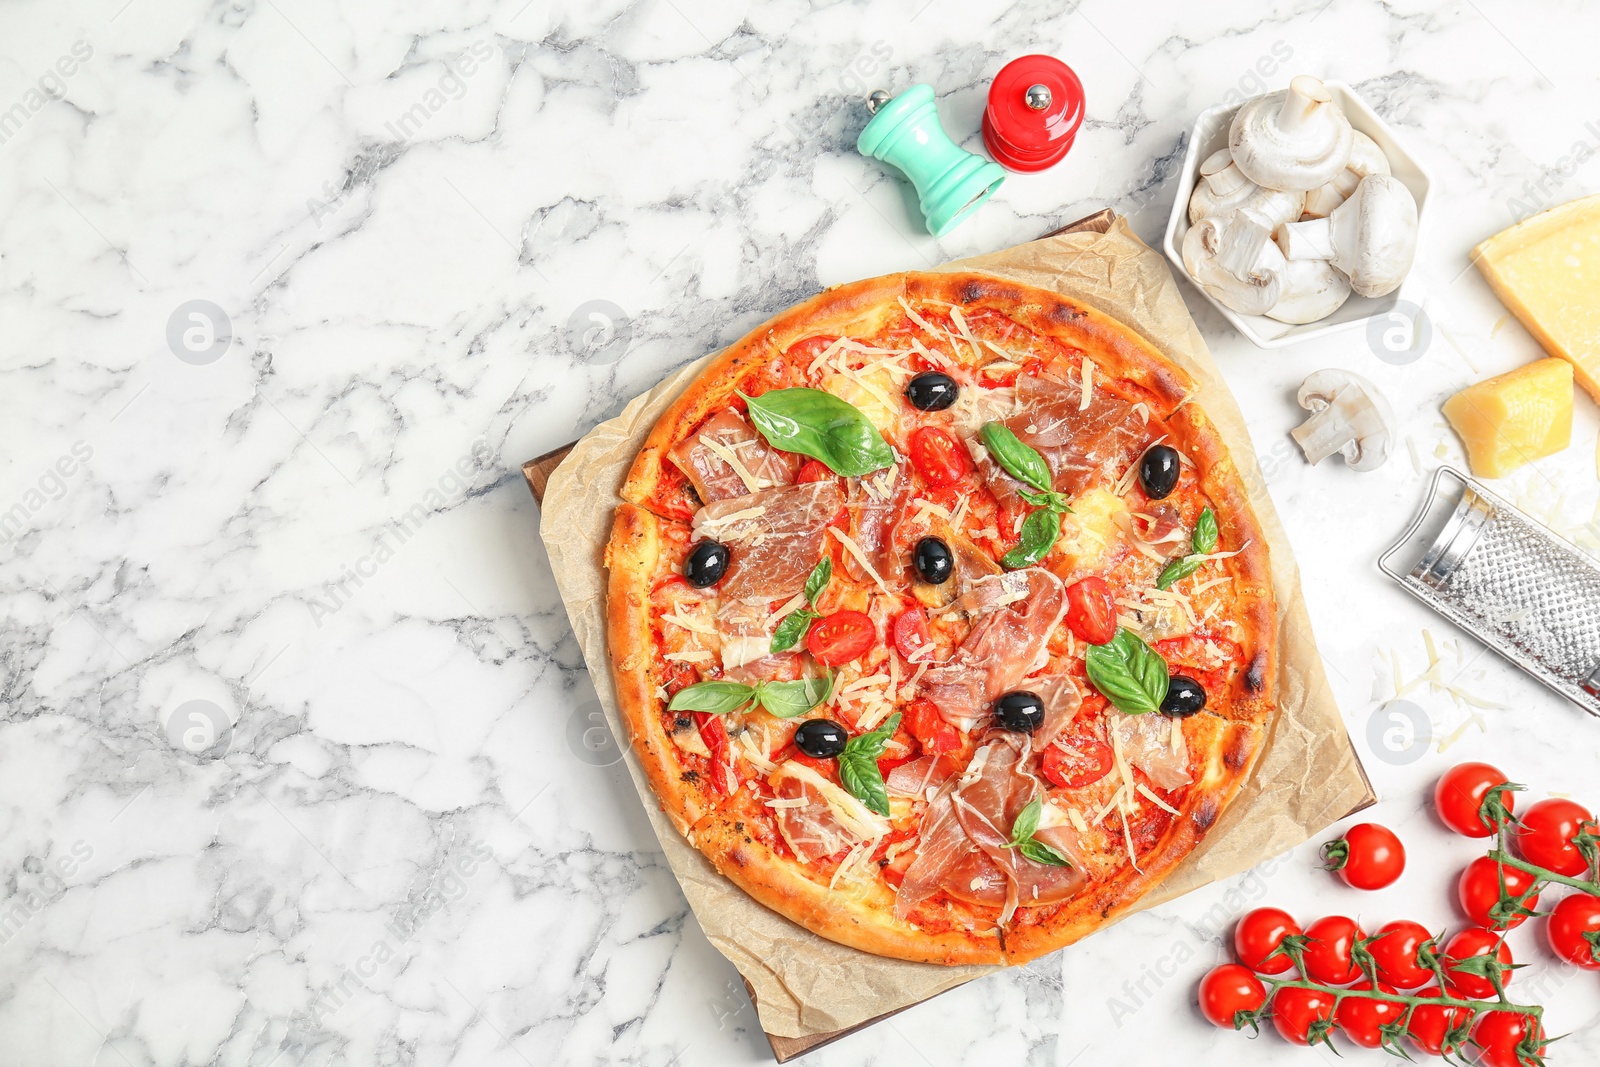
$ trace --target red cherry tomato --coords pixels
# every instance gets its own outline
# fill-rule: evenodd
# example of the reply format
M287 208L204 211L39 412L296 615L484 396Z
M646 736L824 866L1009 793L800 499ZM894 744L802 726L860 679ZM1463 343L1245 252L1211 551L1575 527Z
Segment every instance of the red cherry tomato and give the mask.
M1511 838L1519 854L1530 863L1570 877L1580 877L1588 873L1589 863L1572 839L1582 832L1596 830L1592 813L1580 805L1567 799L1549 798L1538 802L1529 807L1512 830Z
M1405 850L1398 837L1386 827L1373 823L1361 823L1350 827L1341 838L1326 843L1321 851L1329 869L1335 871L1346 884L1356 889L1375 890L1389 886L1399 878L1405 866Z
M1355 920L1342 916L1328 916L1317 920L1304 931L1307 942L1303 955L1307 977L1331 985L1347 985L1361 977L1361 972L1353 960L1353 948L1356 941L1365 939L1365 935Z
M1253 910L1242 917L1235 929L1234 936L1235 951L1240 962L1257 972L1272 975L1283 974L1293 967L1293 960L1286 954L1273 955L1282 944L1285 937L1302 935L1301 928L1295 919L1283 910L1271 906Z
M1280 1035L1294 1044L1305 1045L1325 1041L1332 1027L1335 998L1332 991L1294 987L1280 989L1274 998L1272 1008L1274 1024Z
M949 486L959 481L973 469L970 457L965 448L949 433L940 427L926 426L911 433L908 444L911 462L924 481L935 487Z
M926 612L920 606L906 609L893 618L890 628L891 639L903 658L921 663L931 657L933 650Z
M1458 900L1465 914L1475 925L1494 930L1508 930L1520 925L1527 919L1527 914L1512 910L1509 900L1503 910L1501 903L1501 877L1503 873L1505 892L1508 897L1517 898L1535 884L1534 877L1518 868L1499 864L1487 855L1475 859L1464 869L1458 881ZM1539 897L1537 893L1522 902L1528 910L1532 911Z
M1335 1017L1339 1027L1352 1041L1363 1047L1378 1048L1383 1045L1383 1027L1398 1022L1405 1014L1406 1006L1398 1001L1355 997L1346 997L1339 1003ZM1368 991L1374 989L1370 982L1363 981L1350 988L1360 991ZM1393 995L1397 992L1394 988L1380 982L1377 992Z
M1395 920L1378 929L1367 949L1375 961L1379 980L1400 989L1412 989L1435 979L1434 972L1418 961L1418 949L1433 938L1431 933L1419 923L1409 920Z
M1407 1032L1414 1046L1428 1055L1440 1055L1447 1051L1454 1051L1467 1035L1461 1032L1467 1026L1472 1014L1470 1009L1463 1007L1448 1007L1440 1005L1419 1005L1414 1008L1407 1027ZM1439 986L1433 985L1418 991L1415 996L1427 998L1443 997L1444 993Z
M1454 831L1465 836L1477 838L1492 836L1494 829L1482 819L1481 807L1492 788L1508 783L1506 776L1495 767L1481 762L1471 762L1458 765L1447 771L1437 783L1434 795L1435 809L1441 820ZM1507 789L1499 794L1508 813L1514 810L1514 797Z
M823 481L835 477L834 472L827 466L818 460L812 459L806 461L800 468L796 478L797 484L802 484Z
M1514 962L1510 948L1503 942L1503 937L1480 927L1468 927L1452 937L1441 956L1450 985L1462 995L1477 999L1493 998L1496 994L1492 983L1488 978L1455 969L1458 963L1473 957L1494 954L1502 965L1508 967ZM1509 984L1513 972L1506 970L1503 975L1503 984Z
M1091 784L1106 776L1114 765L1114 755L1110 747L1097 739L1086 736L1069 736L1046 747L1042 757L1042 773L1049 781L1062 788L1077 788Z
M1067 609L1066 622L1073 635L1090 644L1106 644L1115 636L1117 627L1117 613L1111 589L1105 580L1095 575L1078 581L1067 589Z
M859 611L843 610L822 618L813 623L806 638L806 646L816 660L826 666L836 667L859 657L874 647L877 642L877 630L870 617Z
M1551 911L1546 929L1547 939L1553 951L1562 958L1586 969L1600 969L1600 899L1583 893L1578 893L1562 898Z
M926 699L916 699L908 706L906 714L906 728L917 741L924 753L937 754L955 751L962 747L961 735L958 729L944 720L936 704Z
M1238 964L1222 964L1206 974L1200 984L1198 998L1202 1014L1217 1027L1239 1029L1239 1013L1256 1011L1265 1001L1265 986L1248 968Z
M1542 1025L1532 1016L1506 1011L1491 1011L1483 1014L1473 1029L1472 1038L1480 1047L1478 1062L1485 1067L1525 1067L1539 1062L1546 1045Z

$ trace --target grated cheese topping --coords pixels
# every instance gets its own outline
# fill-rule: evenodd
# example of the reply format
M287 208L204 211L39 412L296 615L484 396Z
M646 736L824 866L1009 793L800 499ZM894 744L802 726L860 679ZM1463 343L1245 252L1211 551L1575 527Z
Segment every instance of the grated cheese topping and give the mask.
M828 530L855 559L865 572L870 576L885 595L895 597L882 578L872 566L865 553L854 539L836 527L830 526Z
M749 492L754 493L762 489L771 487L774 483L758 478L749 470L732 449L705 434L700 434L697 440L730 466L745 485Z

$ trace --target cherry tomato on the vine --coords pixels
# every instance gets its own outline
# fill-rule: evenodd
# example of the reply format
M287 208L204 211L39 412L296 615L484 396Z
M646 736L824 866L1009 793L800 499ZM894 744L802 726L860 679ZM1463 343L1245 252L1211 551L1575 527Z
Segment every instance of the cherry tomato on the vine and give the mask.
M857 658L873 648L877 641L877 631L872 619L864 613L852 610L843 610L817 620L811 627L806 638L806 646L816 660L826 666L835 667Z
M1490 1011L1483 1014L1474 1027L1472 1037L1480 1047L1478 1062L1485 1067L1523 1067L1538 1062L1546 1045L1542 1025L1533 1016L1507 1011Z
M1322 853L1327 869L1335 871L1346 884L1356 889L1375 890L1389 886L1399 878L1405 867L1405 850L1398 837L1388 828L1376 823L1361 823L1350 827L1342 837L1328 842L1323 846Z
M1531 805L1512 830L1511 838L1520 856L1530 863L1569 877L1579 877L1588 873L1589 863L1573 840L1581 833L1595 830L1593 815L1581 805L1567 799L1549 798Z
M1510 902L1533 887L1535 880L1533 876L1518 868L1500 864L1488 856L1482 856L1473 860L1463 871L1458 881L1458 899L1463 911L1474 924L1491 930L1508 930L1520 925L1529 915L1525 912L1516 910ZM1540 895L1536 893L1521 902L1528 911L1532 911ZM1502 907L1502 877L1507 900Z
M1208 972L1200 983L1198 998L1202 1014L1217 1027L1237 1028L1239 1012L1251 1012L1261 1007L1266 998L1265 986L1248 968L1238 964L1223 964Z
M1296 987L1287 987L1279 990L1274 996L1272 1006L1273 1022L1280 1035L1294 1044L1304 1045L1325 1041L1333 1026L1332 1018L1335 1004L1334 991Z
M1331 985L1347 985L1361 977L1361 973L1353 959L1353 948L1356 941L1365 939L1365 934L1354 920L1343 916L1328 916L1319 919L1305 929L1307 942L1304 951L1306 977Z
M1110 587L1104 579L1097 576L1089 576L1067 588L1067 613L1065 621L1073 634L1085 642L1095 645L1109 643L1116 634L1118 614Z
M1380 1048L1383 1043L1383 1027L1398 1022L1405 1014L1406 1006L1398 1001L1374 999L1362 997L1345 997L1337 1006L1335 1018L1341 1031L1357 1044L1367 1048ZM1350 988L1360 991L1368 991L1374 989L1370 982L1363 981ZM1377 991L1386 994L1396 994L1395 988L1380 982Z
M1507 777L1495 767L1482 762L1469 762L1452 767L1441 778L1435 787L1434 798L1436 812L1442 821L1454 831L1465 836L1479 838L1491 836L1495 830L1482 819L1481 806L1492 788L1508 783ZM1514 798L1510 790L1499 793L1507 813L1514 811Z
M1114 766L1114 753L1106 743L1087 735L1068 735L1045 748L1042 758L1042 773L1047 780L1062 788L1077 788L1089 785L1105 777Z
M1293 960L1287 954L1279 954L1268 959L1282 944L1286 936L1299 936L1303 931L1294 918L1280 908L1264 907L1249 912L1240 919L1235 929L1234 940L1236 956L1242 964L1259 973L1273 975L1283 974L1293 967Z
M1504 942L1503 937L1480 927L1469 927L1453 935L1441 956L1450 986L1461 994L1476 999L1494 998L1496 994L1493 983L1487 977L1456 969L1458 964L1473 957L1494 954L1502 965L1509 968L1514 962L1510 948ZM1502 984L1509 984L1513 973L1508 969L1503 972Z
M1584 893L1576 893L1561 899L1551 911L1546 928L1547 939L1553 951L1560 957L1585 969L1600 969L1600 899Z
M1407 1032L1414 1046L1425 1053L1438 1056L1446 1051L1446 1040L1453 1034L1459 1034L1463 1040L1467 1035L1462 1032L1467 1026L1471 1018L1471 1010L1465 1007L1448 1007L1440 1005L1418 1005L1414 1009L1407 1025ZM1438 998L1445 995L1440 986L1434 985L1421 990L1414 995L1425 998Z
M1375 933L1367 948L1375 963L1379 980L1400 989L1411 989L1436 979L1432 970L1422 965L1418 958L1418 949L1432 938L1432 934L1421 924L1411 920L1396 920L1388 923Z
M923 426L909 436L908 448L912 465L928 484L937 487L949 486L959 481L973 469L971 460L965 448L947 430L934 426Z

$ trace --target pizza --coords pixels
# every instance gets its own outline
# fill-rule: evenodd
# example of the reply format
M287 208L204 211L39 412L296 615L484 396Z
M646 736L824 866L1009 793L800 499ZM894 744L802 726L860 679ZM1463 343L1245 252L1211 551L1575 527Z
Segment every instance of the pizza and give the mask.
M622 716L651 786L674 827L750 897L821 936L874 954L940 964L1023 962L1076 940L1132 907L1196 847L1244 782L1275 712L1276 614L1267 547L1229 452L1197 401L1195 381L1128 326L1061 296L978 273L903 273L834 288L772 319L713 360L659 418L631 466L606 552L608 645Z

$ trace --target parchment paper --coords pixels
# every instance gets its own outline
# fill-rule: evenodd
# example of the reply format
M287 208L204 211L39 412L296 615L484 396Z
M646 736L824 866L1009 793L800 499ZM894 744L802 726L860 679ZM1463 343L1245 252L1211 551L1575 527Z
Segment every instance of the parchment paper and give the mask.
M1094 306L1138 330L1200 383L1199 401L1230 447L1268 541L1280 610L1279 713L1251 776L1202 845L1138 906L1146 909L1252 866L1302 842L1373 798L1326 680L1300 589L1297 567L1264 485L1244 421L1185 306L1164 260L1140 241L1120 218L1107 234L1079 233L1043 239L994 254L951 263L941 270L976 270L1061 293ZM619 720L605 646L602 558L621 484L643 438L667 405L713 356L706 356L628 404L622 413L585 436L549 480L542 507L541 534L593 682L664 852L709 940L732 962L754 989L760 1023L769 1035L797 1037L839 1030L930 997L999 967L945 967L883 959L827 941L762 907L718 874L704 857L681 838L662 814Z

